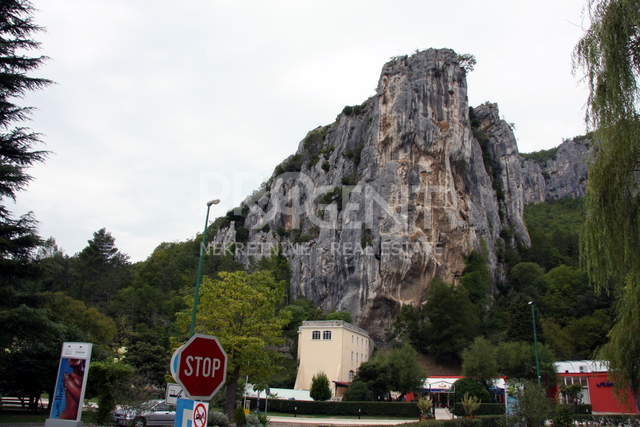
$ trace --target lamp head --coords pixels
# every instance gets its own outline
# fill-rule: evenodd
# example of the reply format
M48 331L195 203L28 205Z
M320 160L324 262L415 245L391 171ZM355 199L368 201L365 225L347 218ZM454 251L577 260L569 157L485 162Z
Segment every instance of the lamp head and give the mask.
M533 305L533 301L529 301L528 304L529 305Z
M216 205L221 202L220 201L219 199L216 199L212 200L208 202L207 201L207 206L210 207L212 205Z

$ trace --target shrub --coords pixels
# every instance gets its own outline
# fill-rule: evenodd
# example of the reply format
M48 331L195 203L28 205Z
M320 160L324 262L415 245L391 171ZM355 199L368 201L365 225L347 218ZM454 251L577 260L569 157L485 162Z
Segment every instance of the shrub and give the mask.
M357 175L354 171L354 173L348 175L342 176L341 181L342 185L350 185L355 186L357 183Z
M481 403L479 407L474 414L477 416L490 416L505 415L505 405L496 403ZM453 414L457 416L464 416L465 414L464 408L461 402L459 402L454 404L453 410Z
M367 236L363 236L361 239L361 246L363 249L369 246L373 246L373 240L371 237Z
M246 414L247 424L246 422L246 427L262 427L267 424L262 424L262 423L258 414L251 413L247 415ZM263 417L266 423L266 417Z
M209 412L208 422L207 425L210 426L225 427L229 427L230 423L228 418L224 413L218 412Z
M479 399L475 396L471 396L469 393L465 393L462 400L462 405L464 409L466 415L472 417L479 408L481 403Z
M313 146L321 143L325 140L327 131L326 128L319 128L321 129L316 129L310 132L305 139L303 145L305 149L309 149Z
M243 427L246 425L247 421L246 416L244 410L241 406L237 406L235 410L234 415L234 421L237 427Z
M364 114L365 110L364 104L360 105L350 106L345 106L342 112L345 115L359 115Z
M311 386L310 393L311 398L315 401L325 401L331 398L332 394L329 384L328 376L323 372L319 372L312 377L312 382Z
M421 413L426 414L426 413L430 413L433 406L433 402L432 401L428 399L423 397L417 403L418 408L419 408Z
M363 145L359 145L355 147L346 151L343 155L347 158L353 161L356 167L359 165L361 158L361 154L363 147Z
M366 383L359 380L354 380L349 386L345 392L342 400L343 402L356 401L371 401L371 393Z
M261 426L265 427L270 423L270 419L263 413L259 413L258 415L257 413L257 418Z

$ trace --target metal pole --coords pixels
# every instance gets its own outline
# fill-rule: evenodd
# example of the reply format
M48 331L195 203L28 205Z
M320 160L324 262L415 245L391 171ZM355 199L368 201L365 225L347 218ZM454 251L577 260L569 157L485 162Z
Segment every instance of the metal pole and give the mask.
M194 300L191 319L190 332L189 336L192 337L194 334L196 316L199 297L199 291L202 275L203 263L204 255L206 247L206 240L208 224L209 213L211 205L220 203L220 199L215 199L207 202L207 210L203 234L203 238L200 249L200 254L196 285L195 290Z
M536 361L536 368L537 382L539 386L541 382L540 374L539 357L538 349L537 336L535 317L534 309L534 305L533 301L530 301L529 304L531 306L532 318L534 337L535 357Z

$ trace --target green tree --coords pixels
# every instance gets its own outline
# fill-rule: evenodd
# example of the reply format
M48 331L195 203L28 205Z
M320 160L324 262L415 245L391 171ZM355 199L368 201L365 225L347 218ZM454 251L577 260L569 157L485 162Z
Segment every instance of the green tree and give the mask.
M428 321L426 329L429 342L429 349L433 354L442 359L458 359L461 353L478 334L479 324L474 307L469 298L465 287L455 287L444 282L436 276L431 283L427 295L427 301L424 308Z
M481 309L487 306L486 301L490 291L492 283L492 279L488 264L488 251L486 247L486 243L483 241L481 252L474 251L467 257L465 269L460 279L460 283L468 290L470 300Z
M112 300L116 295L118 290L131 281L131 266L128 260L129 256L120 252L115 244L115 238L103 228L93 234L93 239L89 240L87 245L77 256L79 275L75 298L93 305L99 306L105 313L108 309Z
M510 391L516 398L516 403L512 414L509 415L508 425L518 425L524 420L525 427L543 427L546 420L550 418L553 412L553 403L548 399L546 389L534 381L528 380L512 385Z
M349 385L343 396L342 401L371 401L372 399L371 392L368 387L366 383L360 380L353 380Z
M481 383L481 382L472 378L460 378L454 384L455 388L453 398L453 402L461 402L465 394L476 397L483 403L491 403L491 398L487 389Z
M319 372L312 377L312 382L310 390L310 397L315 401L325 401L330 399L332 395L327 375L323 372Z
M273 349L283 342L282 331L290 319L290 311L276 309L285 298L285 284L275 280L270 272L260 271L251 274L241 272L219 272L220 280L214 280L204 277L200 290L198 309L195 328L196 332L217 336L228 356L227 373L227 395L224 406L224 411L229 417L233 416L237 385L241 374L251 376L256 384L262 381L277 369L278 352ZM191 306L188 310L181 312L177 319L180 327L185 331L189 329ZM189 296L184 299L188 306L193 304L193 299Z
M353 381L361 381L365 383L371 392L373 400L379 401L388 399L390 397L391 385L393 380L391 370L386 359L377 355L368 361L361 364Z
M462 357L462 372L465 377L473 378L479 380L488 391L492 385L494 379L498 378L499 372L496 349L491 342L482 337L476 337L471 346L464 350Z
M589 179L585 201L586 218L581 243L581 255L589 276L598 287L615 286L620 291L616 309L615 324L608 335L610 339L599 354L610 362L610 370L616 374L615 384L618 390L625 388L631 391L637 411L640 411L640 345L640 316L637 309L640 295L640 200L638 174L640 159L640 122L638 108L639 93L638 80L640 68L640 39L640 5L638 0L592 0L587 3L591 25L576 46L574 52L574 68L583 69L590 92L587 104L587 124L596 130L596 145L589 169Z
M576 268L563 265L554 268L544 275L544 279L547 285L547 289L542 299L544 306L543 315L554 319L564 326L568 320L576 316L578 309L578 299L579 295L588 290L588 279L586 273Z
M128 347L124 358L124 362L135 368L137 373L140 377L145 379L147 383L157 387L163 388L166 384L165 378L169 373L169 367L171 356L167 348L164 346L147 341L140 340Z
M401 393L400 398L408 393L422 390L424 379L428 377L428 371L420 364L418 352L408 343L405 343L402 347L395 349L387 355L387 362L389 365L392 378L391 387L393 390Z
M28 119L34 109L30 107L22 107L13 103L18 99L24 98L27 93L51 85L51 81L42 78L30 77L28 73L38 69L47 58L43 56L30 57L26 53L39 48L40 44L30 37L43 29L33 22L32 16L35 10L29 0L5 0L0 5L0 94L0 287L15 286L17 282L37 274L37 267L32 261L33 255L41 240L37 234L37 222L31 212L15 219L5 205L8 198L15 202L17 192L25 190L32 177L27 173L27 169L37 163L43 162L47 155L47 151L35 150L35 146L40 143L40 135L25 127L15 125Z
M50 319L55 322L80 329L87 337L88 341L102 346L106 351L113 342L117 332L115 323L112 318L106 316L93 307L88 307L82 302L74 299L62 293L45 293L40 294L43 299L43 307L50 311Z
M529 298L522 294L517 294L511 301L507 308L507 322L506 339L509 341L524 341L533 343L534 339L534 335L530 302ZM540 317L538 314L535 318L537 330L541 330ZM538 339L542 338L538 335Z
M328 320L341 320L346 322L351 323L352 321L351 313L349 312L341 311L343 312L334 312L336 311L325 314L325 319Z
M427 348L428 340L426 329L426 324L419 309L414 306L409 304L404 304L397 315L391 329L391 335L401 343L409 342L417 351L426 352Z
M534 344L527 342L517 341L519 342L508 342L500 343L497 347L497 360L500 367L501 373L512 379L523 380L527 379L536 380L537 375ZM555 366L556 358L551 349L547 346L543 344L538 346L540 373L541 379L544 384L551 385L555 383L556 377L556 373Z
M509 283L510 287L530 300L538 300L540 295L543 294L546 289L546 285L544 279L544 269L536 263L528 262L523 262L514 266L509 273Z

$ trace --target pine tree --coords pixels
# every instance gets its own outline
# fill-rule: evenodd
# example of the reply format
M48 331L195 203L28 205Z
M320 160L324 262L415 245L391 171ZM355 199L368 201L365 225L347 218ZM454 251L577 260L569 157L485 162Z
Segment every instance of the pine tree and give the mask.
M44 161L48 152L34 149L40 141L40 135L16 124L28 119L32 111L32 107L25 107L14 104L15 100L21 98L28 92L46 87L51 81L41 78L29 77L27 73L39 68L47 58L43 56L29 57L25 52L39 48L39 44L30 37L42 29L33 22L34 8L28 0L0 0L0 286L5 287L23 278L32 276L35 270L31 259L34 251L41 241L37 234L37 223L31 212L15 219L5 205L8 198L15 202L17 192L24 190L32 177L26 173L26 169L36 163Z

